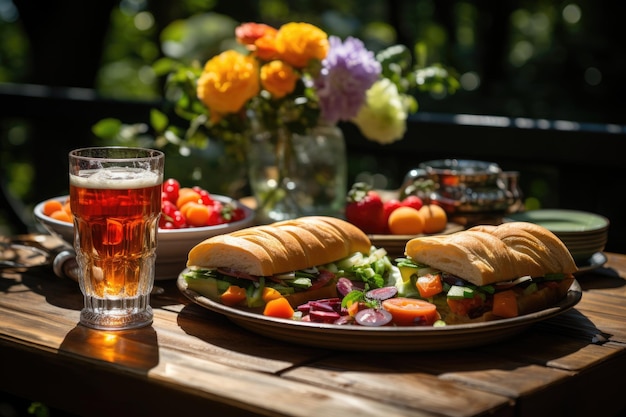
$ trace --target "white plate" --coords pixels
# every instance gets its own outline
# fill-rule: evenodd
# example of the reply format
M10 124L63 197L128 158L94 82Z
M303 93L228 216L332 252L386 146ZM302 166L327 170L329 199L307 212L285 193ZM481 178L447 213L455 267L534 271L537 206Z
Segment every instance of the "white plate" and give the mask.
M246 309L229 307L211 300L188 288L182 271L178 278L177 286L185 296L195 303L214 312L224 315L241 327L262 335L279 340L314 347L353 351L371 351L388 352L450 350L490 344L518 334L536 322L542 321L563 313L576 305L582 297L582 291L578 282L574 281L565 298L553 307L537 312L513 318L480 323L453 325L438 327L413 327L409 326L387 327L370 327L351 325L337 325L305 322L269 317Z

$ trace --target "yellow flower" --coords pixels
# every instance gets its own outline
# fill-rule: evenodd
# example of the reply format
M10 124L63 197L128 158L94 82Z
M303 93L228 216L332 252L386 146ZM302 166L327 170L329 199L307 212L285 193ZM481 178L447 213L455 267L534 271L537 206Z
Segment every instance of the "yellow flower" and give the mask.
M367 92L366 104L360 110L356 117L352 120L359 128L365 137L371 140L384 144L392 143L403 138L406 131L407 107L407 103L398 91L396 85L386 78L376 82Z
M207 62L198 81L197 90L198 98L211 110L211 121L218 122L225 114L238 112L246 103L260 91L260 86L258 72L258 62L251 56L247 56L232 50L219 54Z
M299 77L292 67L282 61L275 60L261 67L261 83L264 89L271 93L274 98L281 98L290 93L294 90L297 81Z
M275 43L276 48L282 59L297 69L306 67L311 59L322 60L326 57L329 49L328 35L323 31L315 26L307 23L298 23L292 22L281 26L276 34Z

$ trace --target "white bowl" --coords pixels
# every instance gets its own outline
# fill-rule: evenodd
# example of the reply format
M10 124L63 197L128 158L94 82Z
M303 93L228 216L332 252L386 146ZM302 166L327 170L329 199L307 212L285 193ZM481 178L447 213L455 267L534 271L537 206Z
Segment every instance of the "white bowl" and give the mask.
M155 280L174 279L185 268L187 259L188 253L194 246L205 239L217 235L227 233L254 225L255 215L253 210L237 201L225 196L211 194L212 198L224 202L233 202L243 209L245 214L243 219L235 222L212 226L167 230L159 229L158 236L157 253L155 275ZM47 231L65 241L69 246L73 246L73 224L57 220L43 214L44 201L35 206L34 215ZM53 199L63 202L67 200L68 196L61 196Z

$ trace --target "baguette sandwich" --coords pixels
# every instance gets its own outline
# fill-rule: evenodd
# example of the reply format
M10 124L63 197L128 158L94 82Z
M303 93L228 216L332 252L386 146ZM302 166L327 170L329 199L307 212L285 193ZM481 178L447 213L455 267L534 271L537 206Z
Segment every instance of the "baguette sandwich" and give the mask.
M308 216L292 220L286 220L267 225L250 227L227 234L215 236L202 241L190 250L187 262L188 272L184 275L189 287L209 298L227 305L240 305L252 308L261 307L276 294L284 296L294 308L311 300L337 297L337 280L344 275L352 280L363 281L370 287L386 286L386 277L392 266L384 250L374 248L366 234L350 223L334 217L318 216Z
M397 261L404 280L398 284L399 291L405 295L428 298L435 304L444 321L449 324L475 322L514 317L542 310L555 304L565 296L574 280L573 274L578 269L568 249L553 233L539 225L525 222L512 222L494 226L476 226L467 230L448 235L431 236L415 238L407 242L405 249L406 258Z

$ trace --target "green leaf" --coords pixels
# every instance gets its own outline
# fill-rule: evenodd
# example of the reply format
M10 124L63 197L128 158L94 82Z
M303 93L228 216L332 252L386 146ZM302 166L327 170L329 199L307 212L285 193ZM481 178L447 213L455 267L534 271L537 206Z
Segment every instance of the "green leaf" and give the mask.
M92 132L98 137L105 139L113 139L119 135L122 129L122 122L118 119L111 118L107 118L99 121L94 125L92 127Z
M354 290L349 293L342 299L341 306L344 308L346 308L353 303L363 301L365 298L364 292L359 290Z
M157 76L163 76L177 69L181 64L178 62L169 58L162 58L153 63L152 67L155 72Z
M160 111L156 109L152 109L150 113L150 121L152 126L156 132L164 132L169 124L169 119L165 114Z

